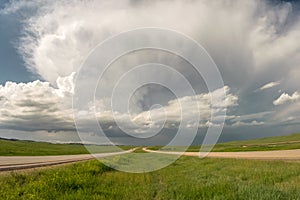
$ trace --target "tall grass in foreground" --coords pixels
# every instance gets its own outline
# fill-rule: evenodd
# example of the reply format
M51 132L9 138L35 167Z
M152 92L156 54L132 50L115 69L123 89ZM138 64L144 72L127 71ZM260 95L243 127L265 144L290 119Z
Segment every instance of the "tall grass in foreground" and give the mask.
M230 159L201 159L190 157L182 157L170 166L159 171L143 174L130 174L117 171L105 166L97 161L92 161L66 166L53 168L45 170L37 170L29 172L22 172L7 174L0 175L0 199L113 199L234 199L300 199L300 164L295 162L271 161L238 160Z

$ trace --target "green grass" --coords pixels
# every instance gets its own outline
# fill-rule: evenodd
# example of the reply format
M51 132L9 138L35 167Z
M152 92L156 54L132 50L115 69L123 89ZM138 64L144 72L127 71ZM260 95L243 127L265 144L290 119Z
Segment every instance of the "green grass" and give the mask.
M25 172L2 174L0 177L0 199L62 199L66 200L71 199L137 199L178 199L182 200L187 199L242 199L268 199L272 200L281 199L300 199L300 164L295 162L291 163L280 161L263 161L205 158L207 159L201 159L193 157L183 157L168 167L154 172L142 174L134 174L119 172L105 166L97 161L92 161L55 168Z
M298 132L297 134L293 134L286 136L281 136L264 138L252 140L238 141L229 142L223 143L219 143L215 145L212 151L217 152L228 152L249 151L260 151L279 150L283 150L300 149L300 135ZM199 151L201 146L190 146L187 151L195 152ZM166 148L161 149L163 150L178 151L183 148L181 147L170 147ZM157 150L162 148L157 146L158 147L152 147L148 149L150 149Z
M85 147L84 145L76 144L54 144L43 142L24 141L20 141L0 139L0 156L33 156L56 155L61 155L84 154L88 154L89 152ZM108 146L102 146L90 145L89 148L93 153L97 152L102 153L106 152L115 151L112 147ZM124 149L128 149L132 147L130 147L121 147Z

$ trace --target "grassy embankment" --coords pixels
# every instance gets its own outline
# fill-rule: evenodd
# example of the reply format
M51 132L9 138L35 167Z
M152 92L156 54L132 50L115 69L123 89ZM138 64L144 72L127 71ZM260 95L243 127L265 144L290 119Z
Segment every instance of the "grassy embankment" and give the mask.
M65 166L59 168L41 169L32 171L4 174L0 175L0 199L83 199L233 199L299 199L300 195L300 167L299 163L293 162L289 163L281 161L263 161L205 158L207 159L201 159L193 157L183 157L168 167L155 172L143 174L133 174L125 173L113 170L96 161L91 161Z
M279 150L283 150L300 149L300 135L298 132L297 134L293 134L286 136L281 136L264 138L252 140L238 141L229 142L216 144L213 149L212 151L219 152L228 152L249 151L260 151ZM195 152L199 151L199 150L201 146L190 146L187 151ZM180 151L181 147L169 147L167 148L163 148L163 150ZM158 150L162 147L152 147L148 149Z

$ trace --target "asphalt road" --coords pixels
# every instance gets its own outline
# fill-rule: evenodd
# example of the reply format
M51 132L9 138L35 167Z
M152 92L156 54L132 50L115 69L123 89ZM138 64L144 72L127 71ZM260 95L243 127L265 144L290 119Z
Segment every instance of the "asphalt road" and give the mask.
M297 150L286 150L266 151L261 151L241 152L208 152L210 153L204 152L204 154L207 154L206 157L217 158L227 158L246 159L267 160L300 160L300 149L295 149ZM195 156L200 156L199 152L176 152L160 151L156 151L148 150L147 148L143 148L144 151L148 152L157 153L172 154L176 155Z
M129 153L135 150L136 149L131 149L131 150L120 152L107 153L95 154L72 155L50 156L0 156L0 171L9 171L16 170L33 168L40 167L55 165L69 163L93 159L103 157L113 156L122 154Z

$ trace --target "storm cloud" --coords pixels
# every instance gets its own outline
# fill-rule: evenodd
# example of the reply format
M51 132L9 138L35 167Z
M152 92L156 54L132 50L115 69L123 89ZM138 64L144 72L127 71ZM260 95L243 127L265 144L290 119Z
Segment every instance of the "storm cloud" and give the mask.
M22 14L22 35L15 47L23 57L28 69L42 80L24 84L9 83L0 87L1 117L0 126L7 129L41 130L52 131L71 131L75 128L71 113L71 98L74 87L72 80L90 51L109 37L129 30L144 27L157 27L174 30L191 37L204 47L217 65L223 78L228 98L228 108L224 132L251 134L251 132L261 132L256 137L262 137L268 134L285 134L298 131L300 120L299 90L300 62L300 16L299 5L290 2L259 0L247 1L222 0L202 1L184 1L176 0L154 1L121 1L73 0L51 1L33 1L18 0L9 2L1 11L2 15ZM199 112L205 117L199 125L205 127L210 125L209 116L212 111L207 100L209 93L202 78L195 73L189 64L164 52L145 51L141 53L137 52L117 61L110 67L110 75L105 81L106 91L111 91L118 76L127 71L126 66L134 66L146 61L158 61L172 66L187 78L196 91L195 97L189 96L184 100L199 101L203 106ZM152 105L159 104L163 107L151 110L153 122L160 121L161 111L168 112L176 110L175 97L162 88L144 87L133 97L135 107L132 119L143 125L150 126L149 111ZM112 113L105 109L110 100L105 91L98 96L96 104L100 109L97 116L107 129L112 130L114 126ZM158 71L148 75L158 74L167 79L171 77ZM178 118L177 114L170 116L172 126ZM116 116L122 121L124 112ZM280 127L275 133L272 126ZM54 122L49 125L41 126L47 122ZM184 91L179 82L177 87ZM137 133L145 130L135 129ZM87 116L86 123L90 122ZM178 99L184 99L183 95ZM124 125L128 122L123 120Z

